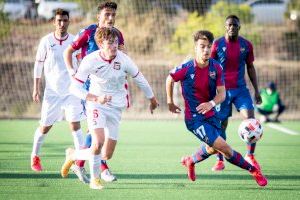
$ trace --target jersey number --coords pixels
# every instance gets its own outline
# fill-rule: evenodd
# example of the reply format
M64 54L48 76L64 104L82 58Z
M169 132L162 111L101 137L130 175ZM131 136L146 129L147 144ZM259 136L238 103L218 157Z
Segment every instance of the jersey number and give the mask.
M199 136L204 140L206 136L206 133L203 125L200 126L200 127L195 130L194 129L194 134Z

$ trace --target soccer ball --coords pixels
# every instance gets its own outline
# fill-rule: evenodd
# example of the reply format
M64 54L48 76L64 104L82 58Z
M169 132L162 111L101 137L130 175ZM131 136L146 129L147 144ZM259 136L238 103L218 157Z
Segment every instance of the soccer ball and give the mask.
M258 141L262 136L263 134L263 129L260 123L257 119L245 119L247 120L243 120L239 127L238 132L239 135L242 140L246 143L254 143Z

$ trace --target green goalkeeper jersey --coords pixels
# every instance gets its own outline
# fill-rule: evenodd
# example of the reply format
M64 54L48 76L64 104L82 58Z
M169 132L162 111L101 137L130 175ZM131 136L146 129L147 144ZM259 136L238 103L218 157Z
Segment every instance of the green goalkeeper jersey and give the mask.
M274 105L278 104L279 98L279 93L276 91L275 91L270 94L267 93L266 89L263 89L260 94L262 99L262 103L259 105L258 106L260 109L271 112L273 109Z

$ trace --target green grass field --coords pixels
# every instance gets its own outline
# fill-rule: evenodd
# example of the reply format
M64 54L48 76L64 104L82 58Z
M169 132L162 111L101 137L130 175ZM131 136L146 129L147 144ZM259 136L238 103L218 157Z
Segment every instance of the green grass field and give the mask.
M38 174L30 170L30 157L33 135L38 122L33 120L1 120L0 128L0 199L108 199L112 200L120 199L244 199L256 200L261 199L300 199L300 135L288 135L265 126L264 136L258 144L256 152L257 158L260 163L265 174L269 180L268 186L260 189L248 173L226 162L226 170L222 172L212 172L211 168L215 161L215 156L197 165L196 170L198 179L194 182L187 181L185 169L179 164L181 156L193 153L199 146L199 141L190 133L186 130L183 121L122 121L120 139L113 158L109 163L112 170L118 178L117 182L105 183L105 189L101 191L96 191L89 189L88 185L81 184L73 174L67 179L61 179L59 171L64 159L64 149L72 145L72 138L68 130L67 124L63 122L55 125L45 140L41 156L44 171ZM231 121L228 133L228 141L231 146L243 154L245 153L245 146L239 138L236 132L239 121ZM285 122L279 125L300 132L300 122Z

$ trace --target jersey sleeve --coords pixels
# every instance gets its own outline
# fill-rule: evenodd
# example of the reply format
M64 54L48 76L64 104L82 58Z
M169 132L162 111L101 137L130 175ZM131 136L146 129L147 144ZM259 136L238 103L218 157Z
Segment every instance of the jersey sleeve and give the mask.
M136 64L126 55L124 55L125 57L125 70L130 76L134 78L135 77L139 74L139 70Z
M175 82L182 81L185 79L187 70L188 69L187 67L183 68L182 69L182 65L181 65L177 67L176 67L172 70L170 71L170 75L173 79Z
M39 44L38 49L36 55L36 59L34 65L34 78L41 78L42 73L44 65L45 59L46 61L47 53L46 39L44 38L42 38Z
M46 39L44 38L42 38L39 44L38 49L36 55L36 61L40 62L44 62L46 58L47 54L47 48Z
M211 53L211 58L216 59L217 59L217 42L216 41L212 44Z
M89 32L88 30L84 30L83 32L78 34L79 36L75 38L71 45L74 50L78 50L86 45L89 39Z
M89 59L86 59L89 57L85 57L82 61L75 75L74 76L75 80L77 80L79 82L83 83L87 80L89 75L90 75L91 71L90 69L91 69L90 63Z
M253 46L249 41L248 44L248 51L249 49L246 61L247 64L250 64L254 62L254 59Z
M223 70L220 64L216 64L217 75L217 79L216 82L217 86L223 86L225 85L224 78Z

